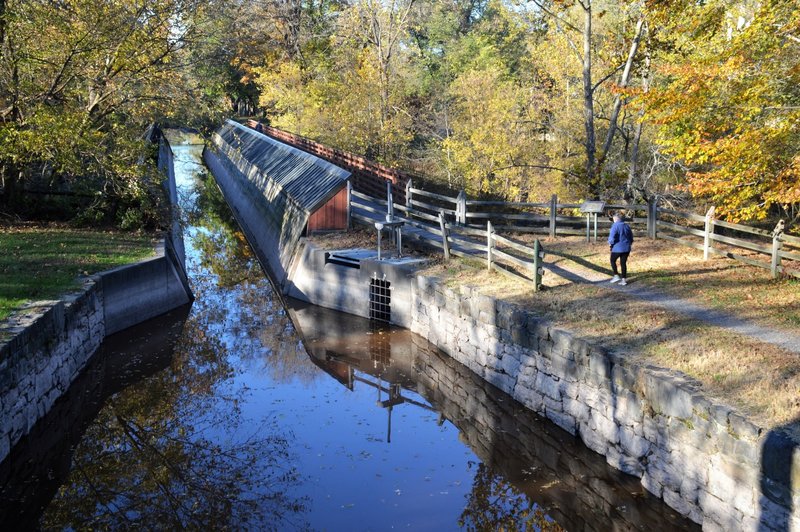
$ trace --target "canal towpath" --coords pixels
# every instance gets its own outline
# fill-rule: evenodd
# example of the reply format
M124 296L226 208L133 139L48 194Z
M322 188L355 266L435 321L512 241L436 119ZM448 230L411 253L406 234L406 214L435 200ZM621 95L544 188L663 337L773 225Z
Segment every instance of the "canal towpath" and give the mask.
M592 284L604 289L622 292L631 297L638 299L709 325L722 328L800 355L800 334L772 328L761 325L727 312L722 311L649 287L638 285L635 277L629 278L626 286L610 283L610 273L599 271L595 265L587 266L570 260L563 256L554 256L556 260L550 261L546 259L544 266L545 269L571 282Z
M765 326L724 311L713 309L705 305L649 287L639 285L635 276L629 279L629 283L625 286L610 283L610 274L594 265L565 255L556 255L548 251L543 264L544 269L570 282L590 284L609 290L620 291L631 297L638 299L705 324L721 328L800 355L800 334L794 333ZM375 201L371 205L368 201L359 206L354 206L354 216L357 220L368 223L382 220L385 212L385 202ZM404 237L408 240L435 241L442 238L431 231L426 231L422 223L403 228ZM460 246L456 242L450 246L463 255L478 254L471 248ZM406 219L399 215L398 219Z

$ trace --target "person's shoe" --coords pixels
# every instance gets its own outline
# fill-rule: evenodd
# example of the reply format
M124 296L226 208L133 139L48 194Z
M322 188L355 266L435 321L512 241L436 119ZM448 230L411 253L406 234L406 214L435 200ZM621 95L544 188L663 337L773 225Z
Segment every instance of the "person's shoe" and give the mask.
M619 283L621 287L622 286L626 286L627 284L626 278L622 278Z
M620 282L621 278L617 275L615 275L610 279L610 283L615 283Z

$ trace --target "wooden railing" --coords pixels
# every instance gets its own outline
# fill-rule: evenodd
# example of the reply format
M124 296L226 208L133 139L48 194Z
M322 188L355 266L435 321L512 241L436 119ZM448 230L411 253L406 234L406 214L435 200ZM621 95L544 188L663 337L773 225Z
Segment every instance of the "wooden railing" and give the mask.
M413 187L413 181L409 180L406 185L405 204L410 216L415 216L430 221L442 210L457 223L464 226L481 227L490 221L498 231L525 233L542 233L554 237L558 235L586 235L586 217L576 214L582 205L577 203L558 203L557 195L551 196L550 202L544 203L470 200L462 189L457 196L448 196L427 191ZM607 212L622 210L632 211L634 216L626 220L637 228L645 230L647 235L655 234L655 204L626 204L619 202L606 204ZM598 226L605 228L611 225L611 219L598 218ZM644 216L635 216L643 211Z
M414 232L415 238L422 240L430 246L441 250L447 260L452 255L468 258L477 258L485 254L488 268L533 284L534 290L538 290L541 285L541 278L543 274L542 261L544 254L537 239L532 247L497 234L489 221L485 230L446 221L448 214L442 209L436 217L399 204L393 204L395 216L403 220L408 227L419 230ZM387 201L351 190L350 195L352 206L372 214L372 217L364 217L358 220L369 224L374 219L380 219L387 214L389 207Z
M657 231L656 236L682 245L703 251L706 261L711 253L724 256L746 264L770 270L773 277L783 274L800 277L800 262L795 262L790 265L784 261L800 261L800 238L785 234L782 220L770 231L749 226L714 219L715 208L711 207L704 216L693 213L662 208L658 208ZM737 250L744 250L752 252L747 256ZM727 234L718 233L716 228L722 228ZM741 234L747 237L735 236Z
M771 231L714 219L713 207L705 216L658 207L654 201L648 204L628 204L611 202L606 204L607 211L625 210L634 212L634 216L626 220L634 226L645 226L647 237L665 239L703 251L706 261L711 253L720 255L754 266L769 269L773 277L783 274L800 277L800 262L787 265L785 261L800 261L800 242L800 238L785 234L782 221ZM456 197L437 194L414 188L412 180L407 182L405 214L410 217L434 221L438 212L443 212L463 227L472 227L490 222L497 231L543 233L551 236L588 234L588 229L584 229L585 217L573 215L581 207L578 203L559 203L555 194L549 203L536 203L469 200L463 190ZM735 249L741 249L765 256L765 261L738 253ZM612 224L611 219L598 219L598 225L606 229ZM747 238L721 234L716 228L729 232L746 234ZM702 243L674 235L701 237ZM692 227L691 222L703 223L702 228ZM643 211L645 216L636 216Z

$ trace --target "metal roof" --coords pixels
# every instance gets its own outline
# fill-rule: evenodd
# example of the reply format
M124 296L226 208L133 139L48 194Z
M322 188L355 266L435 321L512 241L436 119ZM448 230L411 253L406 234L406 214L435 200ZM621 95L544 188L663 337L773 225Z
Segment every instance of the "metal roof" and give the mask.
M345 186L351 173L325 160L278 141L266 135L228 119L217 132L221 139L232 148L238 151L244 159L256 167L269 179L275 183L300 207L310 213L319 208Z

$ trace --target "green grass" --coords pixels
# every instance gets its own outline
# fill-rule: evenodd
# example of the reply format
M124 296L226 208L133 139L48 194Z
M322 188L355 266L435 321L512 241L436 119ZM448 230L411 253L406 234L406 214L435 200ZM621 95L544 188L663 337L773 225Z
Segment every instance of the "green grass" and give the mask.
M152 235L136 235L127 233L48 228L6 228L0 228L0 320L4 319L16 308L29 301L55 298L79 286L79 276L91 274L140 260L154 254L154 239Z

